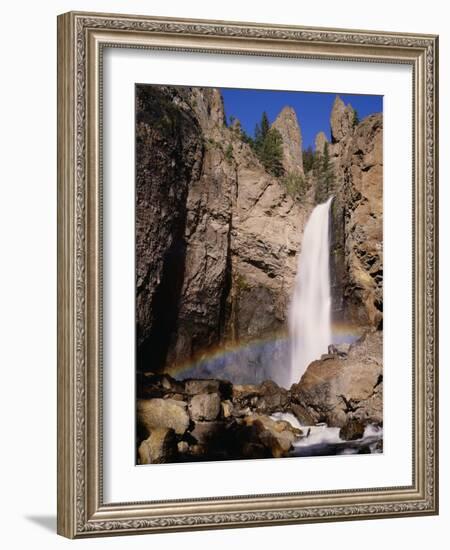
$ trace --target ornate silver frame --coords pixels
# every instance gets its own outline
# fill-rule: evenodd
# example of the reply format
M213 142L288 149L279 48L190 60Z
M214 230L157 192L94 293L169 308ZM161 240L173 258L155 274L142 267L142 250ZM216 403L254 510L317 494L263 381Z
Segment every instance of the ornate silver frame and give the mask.
M258 24L71 12L58 17L58 533L70 538L211 528L222 528L438 514L438 404L437 217L438 197L437 186L438 36ZM101 109L102 47L111 46L187 51L297 57L374 62L405 63L413 66L413 125L414 129L413 206L414 305L413 442L413 484L409 486L293 494L263 495L176 501L104 504L102 496L102 327L101 206Z

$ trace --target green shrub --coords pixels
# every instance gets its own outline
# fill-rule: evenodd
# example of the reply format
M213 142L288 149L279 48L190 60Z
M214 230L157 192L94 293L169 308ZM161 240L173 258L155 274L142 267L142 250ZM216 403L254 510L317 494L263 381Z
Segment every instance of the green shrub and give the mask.
M281 181L285 188L287 193L294 199L302 199L305 195L308 189L308 184L306 179L300 173L292 172L285 175L281 180Z
M227 147L224 154L225 154L225 158L227 161L227 162L231 163L233 159L233 148L230 142Z

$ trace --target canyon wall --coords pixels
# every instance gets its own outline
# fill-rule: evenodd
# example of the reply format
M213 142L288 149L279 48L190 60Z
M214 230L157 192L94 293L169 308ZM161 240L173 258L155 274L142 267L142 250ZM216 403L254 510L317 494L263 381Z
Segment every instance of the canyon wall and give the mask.
M319 182L313 173L305 173L301 151L302 141L300 125L292 108L283 109L273 125L283 137L283 166L286 173L296 173L306 190L300 197L290 193L283 177L274 177L264 168L254 150L244 139L238 121L227 127L220 90L208 88L182 88L142 85L137 87L136 124L136 335L138 371L157 372L170 365L184 362L205 350L225 342L248 341L285 330L287 310L294 282L303 229L314 206L315 189ZM328 144L324 133L315 141L323 156L326 146L335 178L332 224L332 247L331 262L334 314L341 319L349 319L365 326L380 326L382 315L382 115L374 115L355 125L351 108L336 101L331 117L332 141Z

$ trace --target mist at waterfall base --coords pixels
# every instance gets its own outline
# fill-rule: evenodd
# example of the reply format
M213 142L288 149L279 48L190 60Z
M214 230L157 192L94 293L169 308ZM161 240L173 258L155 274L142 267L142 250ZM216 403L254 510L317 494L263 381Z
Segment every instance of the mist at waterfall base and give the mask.
M290 382L291 354L292 344L288 334L278 334L262 340L258 340L242 345L219 347L187 363L177 366L168 372L177 379L200 378L216 378L230 381L235 384L259 384L266 380L272 380L288 390L293 382L299 382L300 379ZM337 325L331 336L331 343L336 344L346 343L353 344L360 336L360 332L352 327L344 325Z
M269 379L286 388L300 381L302 375L310 363L327 353L329 344L353 343L360 335L357 330L345 325L336 325L332 328L329 265L329 212L333 197L326 202L315 207L305 227L302 241L293 293L288 310L288 332L275 334L264 338L245 343L227 344L208 351L170 372L178 378L219 378L228 380L236 384L258 384Z

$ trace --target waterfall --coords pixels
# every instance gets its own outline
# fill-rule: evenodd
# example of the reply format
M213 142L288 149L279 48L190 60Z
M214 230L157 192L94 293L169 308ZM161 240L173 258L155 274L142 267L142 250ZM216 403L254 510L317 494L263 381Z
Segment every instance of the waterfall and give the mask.
M326 202L315 207L305 227L301 251L299 257L294 289L289 311L289 327L291 346L291 355L290 384L299 382L301 377L309 364L328 351L328 346L331 342L331 305L329 263L329 210L333 196Z

